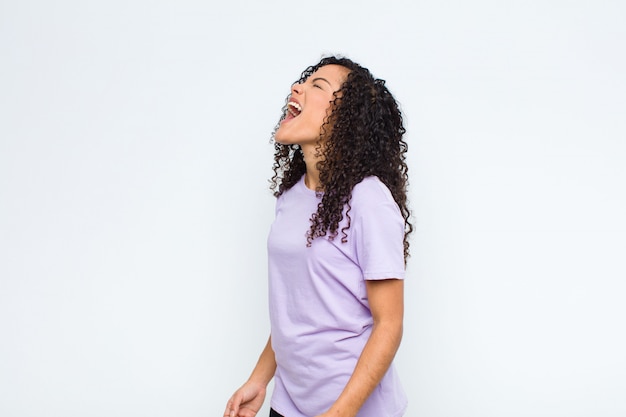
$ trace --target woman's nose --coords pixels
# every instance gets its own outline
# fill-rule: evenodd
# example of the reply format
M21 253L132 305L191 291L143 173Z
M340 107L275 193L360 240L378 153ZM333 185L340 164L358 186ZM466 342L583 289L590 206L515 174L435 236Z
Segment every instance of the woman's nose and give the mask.
M298 94L302 92L302 84L298 83L294 83L291 88L292 94Z

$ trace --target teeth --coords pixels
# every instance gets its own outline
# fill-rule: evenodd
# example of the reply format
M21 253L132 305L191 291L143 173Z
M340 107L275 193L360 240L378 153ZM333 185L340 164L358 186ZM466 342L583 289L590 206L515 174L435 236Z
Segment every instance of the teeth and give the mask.
M294 117L299 115L300 114L302 110L301 106L298 103L291 101L289 102L288 103L288 109L289 113L293 115Z

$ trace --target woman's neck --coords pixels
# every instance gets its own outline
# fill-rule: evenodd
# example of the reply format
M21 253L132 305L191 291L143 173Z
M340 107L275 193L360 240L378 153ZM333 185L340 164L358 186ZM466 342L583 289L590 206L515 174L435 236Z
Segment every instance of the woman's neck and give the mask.
M310 189L316 191L320 191L319 171L311 172L307 169L304 179L305 186Z
M306 171L304 180L306 187L312 190L319 191L321 187L319 176L319 171L317 165L320 160L319 156L316 156L317 152L316 146L311 146L307 147L302 147L303 154L306 167Z
M301 146L302 153L304 157L304 162L306 165L306 172L304 175L304 184L308 188L315 191L321 191L320 172L317 168L317 164L321 159L319 153L319 149L317 144L309 144Z

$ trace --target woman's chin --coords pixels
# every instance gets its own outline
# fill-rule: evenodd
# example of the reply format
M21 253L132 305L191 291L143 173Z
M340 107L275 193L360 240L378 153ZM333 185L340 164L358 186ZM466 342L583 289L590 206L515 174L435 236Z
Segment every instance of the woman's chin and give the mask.
M305 146L309 144L316 144L320 138L313 134L305 135L300 132L291 132L287 129L279 128L274 135L274 141L279 144L284 145L296 145Z
M274 137L275 144L276 143L282 145L288 145L293 144L288 140L287 140L283 137L282 137L277 134Z
M285 132L281 129L277 129L279 130L275 133L274 138L275 142L282 145L289 145L294 144L296 143L290 135Z

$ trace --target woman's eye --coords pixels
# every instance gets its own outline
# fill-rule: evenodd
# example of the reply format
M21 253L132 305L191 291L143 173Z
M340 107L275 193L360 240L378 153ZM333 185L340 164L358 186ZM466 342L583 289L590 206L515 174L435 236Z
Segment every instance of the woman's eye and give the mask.
M314 84L312 85L317 88L322 89L320 85Z

